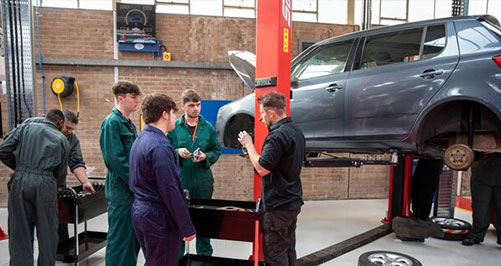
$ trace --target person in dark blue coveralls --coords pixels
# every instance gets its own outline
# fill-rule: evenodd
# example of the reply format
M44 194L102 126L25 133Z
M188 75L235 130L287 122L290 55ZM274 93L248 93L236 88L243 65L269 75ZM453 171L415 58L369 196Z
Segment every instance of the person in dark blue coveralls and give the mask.
M300 177L303 161L305 157L305 139L303 134L286 113L286 100L280 93L271 92L259 98L260 120L268 127L269 133L264 141L261 156L257 153L250 135L244 131L240 132L238 140L248 152L249 158L256 171L262 176L262 194L264 206L263 223L263 247L266 265L277 266L296 266L295 234L297 218L303 204L302 195L302 187Z
M164 94L152 94L145 97L141 108L144 120L147 125L132 146L129 164L129 186L134 195L134 201L132 209L133 226L146 260L145 266L157 266L177 265L182 241L190 241L195 238L196 233L190 218L179 175L179 169L176 151L164 134L174 129L176 117L175 113L178 109L173 99Z

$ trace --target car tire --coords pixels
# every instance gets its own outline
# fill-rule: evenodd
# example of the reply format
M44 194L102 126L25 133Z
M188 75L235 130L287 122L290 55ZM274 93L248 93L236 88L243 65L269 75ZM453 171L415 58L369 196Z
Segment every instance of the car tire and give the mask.
M445 235L440 239L460 241L466 238L471 228L471 224L463 220L458 219L454 218L442 217L431 217L430 221L439 225L440 225Z
M358 266L371 266L390 265L413 266L422 266L422 264L416 259L408 255L396 252L390 251L384 251L378 250L380 251L372 251L364 253L359 256Z

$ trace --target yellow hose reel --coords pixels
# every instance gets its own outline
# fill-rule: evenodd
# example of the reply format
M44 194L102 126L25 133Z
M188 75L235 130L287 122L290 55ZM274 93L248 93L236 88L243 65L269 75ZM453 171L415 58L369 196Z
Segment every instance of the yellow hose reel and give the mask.
M79 115L80 105L79 92L79 88L75 78L66 76L58 76L53 79L51 85L51 89L53 93L57 96L61 111L64 111L61 99L62 98L70 96L76 88L77 98L77 118Z

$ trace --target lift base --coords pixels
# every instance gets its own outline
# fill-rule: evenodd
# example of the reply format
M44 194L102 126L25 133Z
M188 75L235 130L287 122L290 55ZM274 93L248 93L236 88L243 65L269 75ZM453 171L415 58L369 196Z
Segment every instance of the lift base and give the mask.
M319 265L326 262L362 246L380 238L390 233L391 233L391 227L388 223L388 225L382 225L363 233L351 238L338 243L326 248L305 256L298 259L297 264L299 266L308 266Z

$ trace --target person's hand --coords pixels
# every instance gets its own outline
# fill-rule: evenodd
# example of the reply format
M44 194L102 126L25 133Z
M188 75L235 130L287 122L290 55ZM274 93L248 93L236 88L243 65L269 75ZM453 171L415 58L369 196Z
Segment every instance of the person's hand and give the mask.
M14 176L15 171L9 168L8 169L8 173L10 178L12 178L13 174Z
M193 235L186 237L183 238L183 241L187 242L191 241L196 238L196 234L193 234Z
M246 148L247 146L248 145L253 143L252 137L245 131L241 131L238 135L238 140L242 145L242 146Z
M198 159L194 162L199 162L205 160L206 158L206 154L204 153L200 150L198 153Z
M95 191L91 183L89 182L82 184L82 186L84 194L91 194L95 193Z
M191 158L192 156L191 152L189 152L186 148L182 147L184 148L180 148L178 151L179 156L183 158Z

